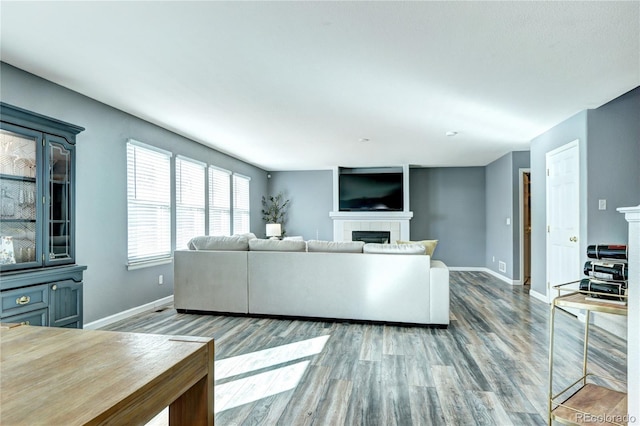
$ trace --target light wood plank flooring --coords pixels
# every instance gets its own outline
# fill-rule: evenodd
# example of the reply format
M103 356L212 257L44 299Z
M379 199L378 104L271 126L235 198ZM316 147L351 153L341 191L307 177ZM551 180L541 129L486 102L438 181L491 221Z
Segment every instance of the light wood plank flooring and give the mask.
M331 322L178 314L173 308L138 315L105 328L110 330L214 337L216 345L216 425L229 425L534 425L546 423L548 380L548 338L549 306L528 296L528 287L512 287L483 272L451 272L451 323L448 328L410 327L342 322ZM581 375L582 323L567 314L557 314L556 355L554 389L559 390ZM618 377L626 380L626 342L595 327L590 337L592 369L601 373L608 370Z

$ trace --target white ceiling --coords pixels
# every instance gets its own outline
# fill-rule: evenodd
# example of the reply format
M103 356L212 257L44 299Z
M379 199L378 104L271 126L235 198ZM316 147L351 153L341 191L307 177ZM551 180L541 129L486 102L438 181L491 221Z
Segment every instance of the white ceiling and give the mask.
M324 169L334 166L380 166L384 165L459 166L486 165L509 151L529 149L529 140L583 109L597 107L640 84L640 2L243 2L57 2L4 2L0 2L1 24L1 60L268 170ZM454 138L444 136L449 130L459 132Z

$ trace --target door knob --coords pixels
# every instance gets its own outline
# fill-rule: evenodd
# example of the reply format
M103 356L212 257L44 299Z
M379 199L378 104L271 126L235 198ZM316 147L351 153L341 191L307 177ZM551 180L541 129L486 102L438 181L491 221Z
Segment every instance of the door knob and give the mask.
M571 237L568 239L572 242L577 242L577 237L575 236Z

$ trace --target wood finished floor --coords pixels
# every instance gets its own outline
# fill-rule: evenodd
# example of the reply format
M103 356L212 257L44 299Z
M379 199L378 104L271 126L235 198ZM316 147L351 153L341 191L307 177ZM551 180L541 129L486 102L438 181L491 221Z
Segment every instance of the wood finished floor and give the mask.
M144 313L104 328L119 331L214 337L216 346L216 425L533 425L546 424L548 381L548 336L549 306L527 295L528 287L512 287L485 273L451 271L451 324L447 329L350 323L181 314L170 308L157 312ZM560 390L581 375L583 324L565 313L556 316L556 352L554 390ZM595 327L590 336L590 369L597 373L611 372L618 378L626 379L626 342Z

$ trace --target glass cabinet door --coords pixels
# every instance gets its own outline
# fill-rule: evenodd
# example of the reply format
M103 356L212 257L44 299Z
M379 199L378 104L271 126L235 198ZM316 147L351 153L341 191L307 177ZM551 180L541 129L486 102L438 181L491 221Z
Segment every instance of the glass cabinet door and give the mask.
M41 196L38 183L39 175L38 166L41 162L40 153L42 134L3 123L0 132L0 264L2 270L18 269L37 266L42 263L40 234L41 212L38 203Z
M72 177L73 167L73 149L63 138L47 135L45 137L47 154L45 158L45 170L47 170L47 193L45 197L45 218L46 222L45 231L45 264L49 265L74 262L74 249L71 243L74 239L72 223L73 199Z

